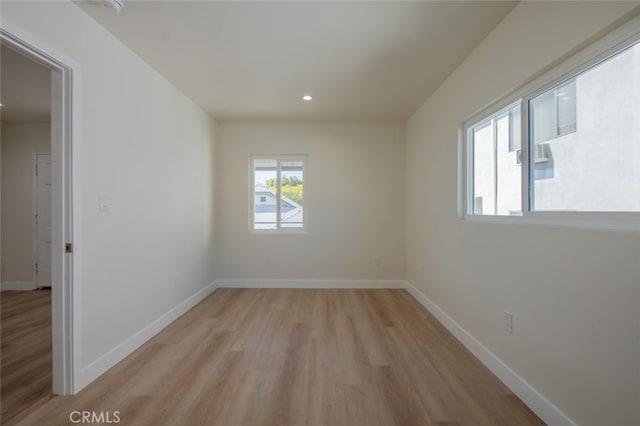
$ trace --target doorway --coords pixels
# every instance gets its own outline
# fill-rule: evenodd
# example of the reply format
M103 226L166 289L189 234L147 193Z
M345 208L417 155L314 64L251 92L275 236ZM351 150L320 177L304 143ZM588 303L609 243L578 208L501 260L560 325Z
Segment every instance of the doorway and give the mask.
M80 186L81 178L79 138L81 124L80 117L80 87L81 69L77 63L52 49L46 44L6 20L0 22L0 48L44 68L49 77L49 135L49 149L39 149L31 154L29 176L26 181L33 182L31 188L33 209L26 217L34 234L31 244L33 288L49 288L51 328L49 341L51 345L51 384L47 390L52 394L72 394L83 386L81 365L80 270L81 237L80 232ZM37 181L34 170L36 166L50 169L50 178ZM37 215L48 214L48 218L39 217L36 224L35 211L38 201L42 206L49 205L51 210L42 214L39 208ZM0 107L0 112L5 116L12 109L8 104ZM0 103L4 104L7 87L3 82ZM3 125L2 140L8 134ZM2 246L0 255L9 249ZM34 274L37 259L38 274ZM44 157L37 154L48 154L48 160Z
M1 240L0 270L1 284L0 301L1 307L0 340L2 355L0 362L0 402L2 423L18 420L23 412L52 397L51 252L51 183L51 74L49 69L4 46L0 46L1 104L0 110L1 204L0 228Z

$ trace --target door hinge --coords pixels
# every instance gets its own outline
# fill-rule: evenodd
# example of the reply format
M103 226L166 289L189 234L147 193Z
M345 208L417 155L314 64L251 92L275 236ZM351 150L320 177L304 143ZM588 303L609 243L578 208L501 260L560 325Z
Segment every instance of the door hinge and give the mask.
M38 274L38 263L35 263L34 268L35 274Z
M65 243L65 253L73 253L73 244L71 243Z

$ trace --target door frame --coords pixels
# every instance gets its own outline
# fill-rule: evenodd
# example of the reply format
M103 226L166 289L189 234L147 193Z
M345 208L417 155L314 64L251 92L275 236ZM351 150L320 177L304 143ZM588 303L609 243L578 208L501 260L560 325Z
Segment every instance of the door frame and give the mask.
M18 52L51 70L51 110L52 212L52 390L54 394L66 395L76 393L81 387L81 254L81 165L80 161L81 121L81 69L78 63L53 49L45 43L3 18L0 24L0 43ZM72 253L65 252L65 244L72 244Z

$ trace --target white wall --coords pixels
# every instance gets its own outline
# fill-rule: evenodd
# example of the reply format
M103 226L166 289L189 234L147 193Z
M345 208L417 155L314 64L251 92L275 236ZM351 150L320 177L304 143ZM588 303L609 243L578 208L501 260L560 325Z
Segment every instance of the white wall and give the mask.
M2 210L1 219L2 268L1 279L2 283L22 283L26 289L32 289L34 285L34 215L34 153L50 153L50 123L9 123L3 122L1 126L1 154Z
M298 123L221 123L219 127L218 184L218 212L219 246L223 248L219 260L219 277L230 278L322 279L404 279L403 221L404 217L404 126L400 123ZM308 232L304 234L271 235L251 233L249 225L250 201L250 154L308 154L304 179L305 217ZM374 257L381 257L381 265L374 266ZM266 264L266 256L271 257L271 265Z
M2 17L81 65L82 79L82 155L81 159L83 264L82 269L82 365L86 366L210 283L215 279L214 214L214 148L215 124L207 114L71 2L2 2ZM98 208L98 192L108 193L111 210L101 213Z
M640 237L637 233L540 226L468 223L456 218L457 158L457 130L462 122L607 27L638 4L605 2L522 2L490 34L411 118L407 125L406 167L407 197L405 236L408 280L430 298L517 373L576 422L583 425L640 425L638 384L640 380L640 350L639 337ZM513 336L503 332L503 309L509 309L514 315Z

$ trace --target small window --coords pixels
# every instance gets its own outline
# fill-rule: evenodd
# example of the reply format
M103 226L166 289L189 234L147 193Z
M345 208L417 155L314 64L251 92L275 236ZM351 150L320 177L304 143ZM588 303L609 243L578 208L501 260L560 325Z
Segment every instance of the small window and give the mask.
M252 157L252 207L251 229L255 231L304 230L304 156L280 156L278 157Z
M521 190L520 141L520 104L503 112L490 116L478 124L471 126L468 130L468 147L470 171L470 204L468 214L479 215L508 215L519 214L521 209Z

